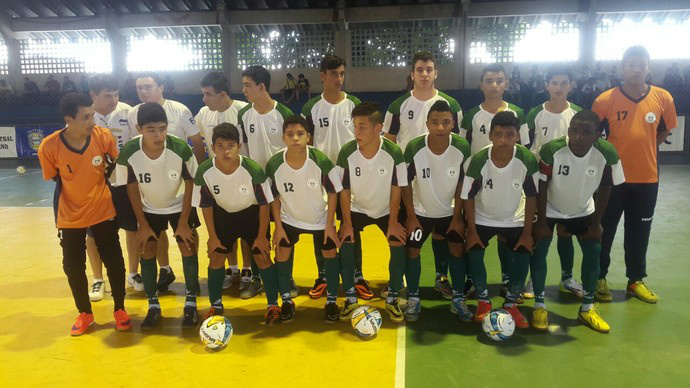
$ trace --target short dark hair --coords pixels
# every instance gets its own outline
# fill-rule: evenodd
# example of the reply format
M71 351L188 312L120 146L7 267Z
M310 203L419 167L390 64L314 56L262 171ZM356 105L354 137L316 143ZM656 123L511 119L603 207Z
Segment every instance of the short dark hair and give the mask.
M97 74L90 77L88 83L90 92L97 94L103 91L118 91L119 87L119 83L115 77L109 74Z
M246 68L242 73L242 77L249 77L258 85L263 83L267 92L270 90L271 76L267 69L262 66L258 65L254 65Z
M212 87L215 93L225 92L226 94L230 95L230 89L228 81L224 74L221 72L215 71L207 74L201 81L201 87Z
M568 76L569 81L573 81L574 77L572 69L570 66L564 65L555 64L550 66L547 72L545 80L548 82L554 77L559 75L563 75Z
M600 133L603 131L603 126L601 126L601 122L597 114L590 110L583 110L578 112L571 118L570 125L572 126L573 122L578 121L587 123L593 126L595 130L595 132Z
M64 116L62 117L68 116L74 118L76 118L78 112L80 107L90 107L94 104L91 98L88 94L72 92L67 94L61 98L59 105L61 114Z
M307 122L305 118L304 118L300 115L292 115L284 120L282 127L282 130L284 134L286 130L289 125L299 125L303 127L306 131L309 131L308 123Z
M221 139L233 141L240 145L240 138L239 131L236 126L230 123L221 123L213 128L212 135L212 144L216 144L215 143L217 139Z
M136 79L143 78L152 78L157 85L159 86L163 84L163 81L159 74L155 72L142 72L137 75Z
M452 111L448 102L444 100L437 100L430 108L428 113L427 115L427 119L429 118L432 112L450 112L452 117Z
M341 66L346 66L346 61L338 56L331 54L326 54L321 61L320 66L320 72L324 73L328 70L334 70Z
M498 64L492 64L485 66L482 70L482 72L480 78L480 82L483 82L484 77L487 73L491 72L495 72L497 73L502 72L505 77L506 72L504 67L502 65Z
M368 117L369 121L375 124L383 124L383 117L381 114L379 105L375 102L367 101L361 103L353 108L351 115L352 118L364 116Z
M413 70L417 61L431 61L434 65L434 67L436 67L436 63L434 55L429 51L423 50L424 51L419 51L414 54L411 61L411 66Z
M514 127L517 132L519 132L520 126L519 120L515 114L511 111L503 111L496 114L492 120L490 126L490 131L493 131L496 126L507 127Z
M156 123L163 122L168 123L167 116L162 106L157 103L153 102L144 103L139 106L137 114L137 122L139 126L143 128L144 125L151 123Z
M623 55L622 62L624 62L631 57L641 57L645 59L649 64L650 60L650 55L648 51L645 47L640 45L635 45L637 46L632 46L626 49Z

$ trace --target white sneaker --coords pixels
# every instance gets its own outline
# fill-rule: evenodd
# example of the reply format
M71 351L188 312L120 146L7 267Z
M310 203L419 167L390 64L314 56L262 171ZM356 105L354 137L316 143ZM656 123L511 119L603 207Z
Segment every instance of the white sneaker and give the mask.
M584 293L582 285L573 278L570 278L560 282L560 292L571 292L579 297L583 297Z
M238 283L240 280L240 271L238 270L230 273L226 272L222 287L223 289L227 289L231 288L233 284Z
M134 274L129 274L127 277L127 283L128 287L133 288L134 288L134 290L138 292L142 292L145 290L143 282L143 279L139 273L132 273Z
M96 281L92 283L91 289L89 293L89 297L90 301L94 302L102 300L104 297L105 288L105 284L103 280L99 281Z

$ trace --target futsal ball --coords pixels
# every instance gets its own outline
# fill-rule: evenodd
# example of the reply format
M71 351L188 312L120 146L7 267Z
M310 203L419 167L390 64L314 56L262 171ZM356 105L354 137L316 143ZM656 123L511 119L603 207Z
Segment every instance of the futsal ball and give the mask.
M208 349L215 349L222 348L228 344L233 334L233 328L230 320L226 317L218 315L214 315L205 320L201 325L199 333L201 341Z
M483 330L488 337L495 341L504 341L509 339L513 334L515 330L515 323L512 316L505 310L499 309L492 311L484 317L482 324Z
M357 335L363 338L373 338L378 332L382 323L382 318L380 312L372 306L365 305L356 309L353 313L351 319L351 323L354 330Z
M21 165L16 168L17 173L21 175L26 173L26 168L23 166Z

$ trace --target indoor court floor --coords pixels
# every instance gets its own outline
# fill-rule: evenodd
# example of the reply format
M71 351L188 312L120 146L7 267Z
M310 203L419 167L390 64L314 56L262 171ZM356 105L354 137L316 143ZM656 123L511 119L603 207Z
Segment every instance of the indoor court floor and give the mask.
M400 326L390 322L379 297L372 301L385 318L377 339L360 341L347 321L330 326L322 321L324 299L310 300L306 295L316 273L311 241L305 236L297 246L295 278L300 289L295 322L265 328L262 322L265 305L264 295L243 301L236 288L224 293L226 312L235 330L227 349L217 352L207 351L199 341L197 329L182 332L180 325L184 295L180 254L171 248L171 263L179 279L161 299L164 319L162 327L144 335L138 327L146 312L146 296L129 289L126 304L134 324L132 332L115 332L110 296L93 304L96 323L85 336L70 338L69 329L77 315L61 264L61 256L51 207L53 183L42 181L40 170L32 169L20 177L13 169L0 169L0 234L2 238L0 284L0 377L3 387L58 387L91 386L114 387L169 387L217 384L248 387L469 387L567 387L588 386L615 387L632 386L685 387L690 385L690 264L690 169L686 166L662 166L660 190L648 256L648 284L663 298L656 306L626 298L621 228L614 246L609 282L614 288L614 302L598 306L613 331L601 335L577 323L578 300L575 296L558 292L560 267L554 242L550 253L547 298L551 326L548 334L520 329L509 341L499 344L488 339L477 324L461 323L449 313L449 305L433 288L434 279L430 243L423 250L422 298L423 306L419 321ZM364 233L364 271L377 296L388 278L388 254L382 234L370 226ZM490 247L486 257L492 296L498 294L499 271L495 248ZM206 272L207 258L200 253L201 296L198 301L201 316L207 311ZM533 302L528 300L521 309L530 319ZM579 278L580 252L576 247L575 276ZM203 226L200 230L203 248L207 237ZM493 301L495 308L502 302L497 296Z

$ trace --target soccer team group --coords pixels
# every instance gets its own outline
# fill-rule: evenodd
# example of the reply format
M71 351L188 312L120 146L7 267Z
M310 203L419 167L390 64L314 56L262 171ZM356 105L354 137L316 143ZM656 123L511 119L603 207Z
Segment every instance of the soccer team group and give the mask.
M100 300L105 286L101 267L105 265L112 294L117 331L133 326L124 306L126 284L146 293L149 308L140 329L156 328L162 317L158 295L176 279L169 264L167 231L169 224L181 253L185 287L183 329L198 325L199 265L199 207L207 230L209 316L224 314L222 291L236 282L244 299L266 294L265 325L294 321L297 290L292 274L295 246L302 234L311 234L319 273L309 296L316 299L326 295L325 322L349 320L359 301L375 297L362 272L363 251L361 233L366 226L377 225L389 244L389 285L380 293L391 321L416 321L420 314L421 247L430 234L436 273L435 289L450 301L450 312L464 322L479 322L491 309L483 254L495 235L501 265L503 306L512 316L518 328L548 329L548 315L545 303L546 258L555 228L561 262L561 291L575 293L583 299L577 319L600 333L611 329L595 307L594 300L612 301L606 278L616 226L625 212L625 256L628 293L652 304L659 299L644 282L647 247L658 187L657 147L677 124L672 97L663 89L645 84L651 61L645 48L636 45L625 52L622 62L624 84L600 95L591 110L583 110L566 100L574 79L569 67L551 66L545 80L550 99L527 113L502 99L508 82L504 68L496 63L483 69L479 83L485 101L464 114L457 101L433 86L439 72L430 52L417 52L410 63L414 89L392 102L384 116L375 102L363 102L342 91L346 70L345 60L326 54L319 69L324 93L308 101L298 116L270 97L271 74L262 66L250 66L242 72L243 93L249 103L231 99L228 81L222 73L212 71L200 82L205 106L194 118L185 105L163 98L163 84L156 73L141 74L135 81L141 103L133 108L118 101L118 82L110 75L95 75L90 81L91 94L67 94L59 104L67 126L45 138L38 151L44 178L56 181L55 212L64 268L79 314L70 334L83 335L94 321L90 300ZM583 251L581 284L573 278L574 235ZM516 307L530 297L535 299L531 323ZM125 229L129 271L127 275L117 230ZM87 251L95 277L90 292L86 273ZM336 303L341 281L345 299L343 306ZM472 313L465 300L477 297L477 307ZM237 250L242 251L243 267L239 268ZM406 304L398 303L402 293L406 293Z

